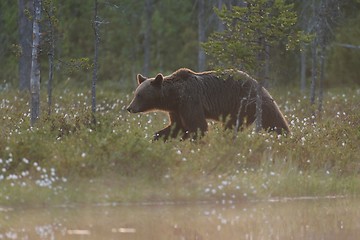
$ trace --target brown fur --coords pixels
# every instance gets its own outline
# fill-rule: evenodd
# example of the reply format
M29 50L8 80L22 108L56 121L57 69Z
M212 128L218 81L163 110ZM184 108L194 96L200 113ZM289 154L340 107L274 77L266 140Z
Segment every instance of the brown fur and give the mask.
M244 72L233 70L228 70L220 74L213 72L207 72L197 73L187 69L180 69L165 78L162 74L158 74L155 78L146 78L138 74L137 79L139 85L135 91L135 95L127 110L133 113L157 110L165 111L169 113L170 121L170 125L155 134L154 139L164 138L164 141L170 137L175 138L181 133L183 138L187 138L191 134L194 138L199 130L203 135L208 129L206 119L221 120L225 122L225 128L234 128L236 125L242 129L243 125L247 126L251 124L255 121L256 104L256 89L258 82ZM262 122L263 128L269 131L275 131L279 134L290 131L287 123L276 103L266 89L262 88L262 117Z

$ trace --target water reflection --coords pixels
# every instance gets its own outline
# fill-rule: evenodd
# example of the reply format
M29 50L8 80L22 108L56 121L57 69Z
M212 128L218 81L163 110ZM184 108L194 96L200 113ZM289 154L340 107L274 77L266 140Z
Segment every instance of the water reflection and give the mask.
M132 205L88 206L22 209L12 209L0 208L0 239L183 239L312 239L359 239L360 233L360 199L300 199L299 200L251 202L232 204L164 204Z

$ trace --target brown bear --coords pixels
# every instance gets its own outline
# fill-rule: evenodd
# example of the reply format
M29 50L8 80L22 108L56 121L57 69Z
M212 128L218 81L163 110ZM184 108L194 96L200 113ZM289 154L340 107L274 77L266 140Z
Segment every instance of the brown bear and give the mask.
M198 131L203 135L207 131L208 127L206 119L221 120L225 123L225 129L237 127L242 129L242 125L248 126L254 122L256 117L256 89L258 85L257 81L252 78L244 72L233 70L229 70L219 73L212 71L197 73L188 69L182 68L170 75L165 77L160 73L154 78L147 78L139 74L137 76L138 87L135 91L133 99L127 108L130 113L146 112L156 110L168 112L170 119L170 125L154 134L154 140L162 138L166 141L169 137L175 138L181 133L184 140L190 136L195 138ZM271 131L275 131L279 134L290 131L288 124L276 103L266 89L261 88L262 100L262 127L266 130Z

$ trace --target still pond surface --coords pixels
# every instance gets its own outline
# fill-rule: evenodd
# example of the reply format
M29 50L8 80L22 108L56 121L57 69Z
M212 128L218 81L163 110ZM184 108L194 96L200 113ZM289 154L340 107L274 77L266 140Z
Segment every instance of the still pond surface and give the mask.
M360 199L336 198L313 199L309 198L301 198L297 199L287 199L233 203L196 203L191 204L171 203L120 204L84 206L68 206L45 208L0 208L0 239L154 239L244 239L317 239L360 239Z

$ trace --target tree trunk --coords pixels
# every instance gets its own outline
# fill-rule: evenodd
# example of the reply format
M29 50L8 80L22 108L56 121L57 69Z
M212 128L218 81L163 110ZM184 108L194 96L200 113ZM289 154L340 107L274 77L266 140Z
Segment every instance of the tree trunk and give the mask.
M266 63L268 59L266 50L268 49L267 45L266 44L266 40L264 37L260 37L258 41L260 48L260 49L257 55L258 61L257 66L257 71L258 85L256 89L256 114L255 125L256 123L255 131L259 133L262 129L262 88L265 83L266 85L267 73L267 66L266 68L267 63Z
M52 99L52 86L53 78L54 60L54 43L52 39L51 41L50 51L48 55L49 67L48 85L47 87L48 95L48 115L51 115ZM50 37L53 38L53 37L54 36Z
M326 47L322 46L320 60L320 69L319 86L319 98L318 96L319 103L318 110L320 114L321 114L323 106L323 86L324 76L325 58L325 48Z
M152 0L145 0L145 12L146 26L144 36L144 60L143 73L145 76L149 76L151 49L151 42L152 22L151 23L152 16L152 7L153 3Z
M237 5L241 7L246 7L247 6L247 2L243 0L237 0Z
M199 43L198 58L198 70L200 71L204 71L205 69L205 64L206 58L205 53L203 49L200 44L206 40L205 29L205 1L203 0L198 0L198 39Z
M317 74L317 41L315 38L312 43L312 75L311 82L310 97L310 101L311 105L314 105L315 103L316 92ZM315 115L314 111L313 114L314 115Z
M99 28L98 9L98 1L96 0L94 2L94 17L93 21L94 37L95 37L94 42L94 64L92 82L92 108L91 106L93 117L93 123L97 122L96 121L95 119L96 105L96 86L97 80L98 60L98 47L100 39L99 36Z
M312 73L311 79L310 94L310 104L313 106L315 103L316 88L317 78L317 45L318 47L317 37L315 37L312 41L311 49L312 53L312 69L311 73ZM312 22L316 27L317 29L318 24L317 19L317 8L314 0L312 0L312 8L313 14L312 18L313 18ZM313 116L315 116L315 113L313 109ZM316 34L318 34L317 30L316 30Z
M55 34L54 26L52 20L53 15L52 6L50 6L50 9L48 13L48 17L50 32L50 49L48 54L49 66L49 70L48 89L47 88L48 94L48 115L52 114L51 113L52 99L52 90L53 74L54 64L55 44L55 38L54 34Z
M256 109L255 130L256 132L260 132L262 129L262 81L259 81L257 86L256 89Z
M21 91L30 89L31 62L32 48L32 30L33 32L32 25L33 23L25 13L26 8L31 13L33 12L33 8L32 1L28 0L19 0L18 4L19 8L19 41L21 49L21 53L19 61L19 88Z
M264 73L264 82L263 86L266 88L269 87L270 83L269 84L270 74L270 47L271 46L267 45L265 47L265 54Z
M33 35L32 49L31 72L30 86L31 100L31 126L33 126L39 117L40 111L40 76L39 55L40 33L39 23L41 19L41 0L34 0L33 3L34 12L33 23Z
M300 52L301 63L300 63L301 87L301 92L305 92L306 86L306 49L304 45L305 44L301 44L303 45Z
M214 11L214 13L216 18L217 24L217 31L219 32L223 32L225 29L225 27L222 21L215 13ZM222 9L224 4L223 0L218 0L217 6L218 4L217 8L221 10Z

